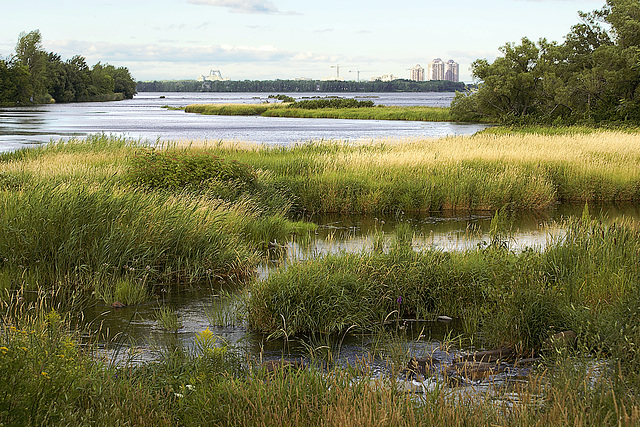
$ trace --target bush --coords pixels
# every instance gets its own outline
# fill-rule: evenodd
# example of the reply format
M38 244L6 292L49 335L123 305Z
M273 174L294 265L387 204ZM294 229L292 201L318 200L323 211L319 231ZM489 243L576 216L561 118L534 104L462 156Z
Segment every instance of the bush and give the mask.
M369 100L363 101L359 101L355 99L332 98L330 99L317 99L297 101L290 104L288 108L312 109L335 108L333 109L348 108L359 108L372 107L375 105L373 101Z
M129 161L128 180L134 184L157 188L178 189L186 186L195 187L201 187L213 181L235 182L247 185L254 185L257 178L256 174L250 166L233 160L227 161L205 151L195 150L172 150L162 151L150 149L139 152Z

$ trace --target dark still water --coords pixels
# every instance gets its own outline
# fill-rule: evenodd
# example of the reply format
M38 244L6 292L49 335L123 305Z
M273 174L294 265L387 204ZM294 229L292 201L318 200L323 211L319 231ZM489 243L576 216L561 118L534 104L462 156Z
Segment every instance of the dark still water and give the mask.
M9 151L35 144L98 133L112 134L150 141L163 140L233 140L284 145L314 140L342 140L353 141L383 138L441 137L449 135L472 134L484 128L484 125L470 124L422 122L283 118L214 116L205 116L167 109L162 106L181 107L195 103L260 103L268 101L268 93L156 93L147 92L136 95L133 100L99 103L58 104L0 109L0 151ZM338 94L320 93L296 93L291 95L298 99L320 96L337 96L373 100L376 104L409 106L413 105L448 106L453 98L454 93L342 93Z

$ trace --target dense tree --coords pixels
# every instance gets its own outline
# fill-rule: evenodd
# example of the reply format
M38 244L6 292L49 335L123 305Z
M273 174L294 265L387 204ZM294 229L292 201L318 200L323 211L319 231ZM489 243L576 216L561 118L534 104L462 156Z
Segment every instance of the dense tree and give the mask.
M30 87L28 68L19 63L0 60L0 105L6 105L19 104L29 102L32 93L26 89Z
M125 67L117 68L111 65L98 63L92 68L88 67L83 57L77 56L64 62L58 54L45 52L42 47L42 35L36 30L28 33L21 33L15 49L15 55L6 60L0 60L0 105L14 105L27 103L66 102L74 102L131 98L136 94L136 84Z
M351 81L285 80L255 80L233 81L212 81L200 82L193 80L137 82L137 90L141 92L266 92L274 93L285 92L289 93L296 92L451 92L465 89L465 84L460 82L442 81L427 81L421 82L399 79L391 81L377 81L359 82Z
M462 119L487 118L502 122L565 122L640 121L640 3L636 0L608 0L604 8L588 13L579 12L581 22L573 26L562 44L550 43L543 39L536 44L524 38L519 46L508 44L501 48L502 55L491 64L484 59L475 61L472 65L472 73L481 83L478 90L470 95L457 94L452 105L452 114Z

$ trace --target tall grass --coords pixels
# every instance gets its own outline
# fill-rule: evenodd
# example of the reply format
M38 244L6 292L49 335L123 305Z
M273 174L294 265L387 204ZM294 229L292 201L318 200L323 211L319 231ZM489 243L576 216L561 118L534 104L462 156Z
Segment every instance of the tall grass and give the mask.
M273 117L316 118L347 119L372 120L390 120L413 121L446 122L455 121L451 116L448 108L434 107L409 107L387 106L345 108L329 108L311 109L297 108L295 105L290 108L285 108L269 109L262 113L262 116Z
M285 219L292 202L279 189L262 179L249 166L220 158L202 150L150 149L133 140L94 134L85 141L75 140L52 142L42 147L5 154L0 159L0 289L30 289L63 287L71 292L89 292L109 303L115 301L137 303L156 285L181 286L224 280L246 279L252 275L258 259L257 250L265 250L269 242L283 240L290 234L307 231L312 227Z
M640 420L640 408L637 396L615 379L594 371L593 365L574 360L551 361L527 381L506 389L488 387L485 391L454 390L444 385L424 389L424 393L411 394L401 391L402 380L394 377L375 379L365 363L354 369L335 368L323 371L312 365L299 371L280 370L270 373L252 361L246 361L238 350L220 340L207 329L197 334L194 350L179 348L166 351L160 360L137 366L104 364L92 355L93 346L80 346L79 337L71 331L69 318L44 306L25 306L21 301L2 306L4 329L0 339L0 422L9 425L268 425L516 425L636 425Z
M310 212L374 213L383 212L416 212L447 210L495 210L507 205L514 209L546 209L558 202L634 202L640 200L640 170L637 166L640 155L640 135L636 133L607 131L599 131L588 134L546 135L526 134L480 134L469 137L452 137L435 140L389 140L360 143L323 142L297 145L289 148L275 147L248 147L216 145L210 148L217 155L251 165L255 169L269 172L274 185L285 189L296 198L298 209Z
M267 103L263 104L193 104L186 106L185 111L187 113L195 113L209 115L228 115L249 116L260 115L269 110L281 109L286 107L286 104L276 103L270 104Z
M128 371L106 367L93 357L80 343L78 334L73 332L69 318L63 314L45 307L39 302L35 305L29 306L14 300L18 304L3 305L3 332L0 337L0 423L7 425L123 425L129 423L140 425L171 425L171 416L162 408L165 403L161 392L145 384L127 378Z
M20 192L4 191L0 193L3 213L0 222L0 270L14 272L13 277L5 275L4 288L51 286L58 283L73 284L78 288L95 289L102 282L112 283L121 278L153 284L168 284L172 285L214 281L219 278L242 279L250 275L257 259L237 229L248 212L242 206L210 201L193 197L174 197L168 194L148 193L129 188L75 184L49 184L40 182L24 186Z
M543 350L545 341L555 333L569 329L577 332L583 346L594 352L604 352L625 361L623 368L635 369L638 358L635 350L640 334L632 317L636 314L640 279L640 267L637 262L640 251L640 234L637 223L605 225L587 218L567 223L567 235L543 252L531 250L513 252L496 240L490 246L459 253L445 253L433 250L414 252L404 238L395 242L387 253L372 253L328 255L283 268L253 286L248 303L248 320L253 327L264 332L291 337L296 334L343 332L347 330L371 332L383 326L386 321L405 318L432 319L442 314L462 318L479 315L486 345L510 345L524 355Z

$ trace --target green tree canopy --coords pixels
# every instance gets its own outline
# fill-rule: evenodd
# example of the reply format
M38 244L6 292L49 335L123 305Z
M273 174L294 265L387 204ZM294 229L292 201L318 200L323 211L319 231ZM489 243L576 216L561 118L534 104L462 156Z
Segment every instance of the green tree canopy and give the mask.
M458 94L452 104L452 114L460 119L472 120L481 117L505 123L537 122L542 123L559 122L568 123L581 122L596 123L606 121L640 121L640 3L636 0L608 0L604 8L588 13L579 12L581 22L573 26L562 44L551 43L543 39L536 44L524 37L519 45L508 43L500 49L503 55L490 64L485 58L472 63L472 75L480 81L479 89L471 94Z
M83 57L76 56L64 62L58 54L45 51L42 46L42 37L38 29L27 33L21 33L15 48L15 54L6 60L2 60L0 66L0 105L14 105L27 103L72 102L132 98L136 92L136 83L129 73L128 69L123 67L117 68L111 65L98 63L92 68L88 67Z

